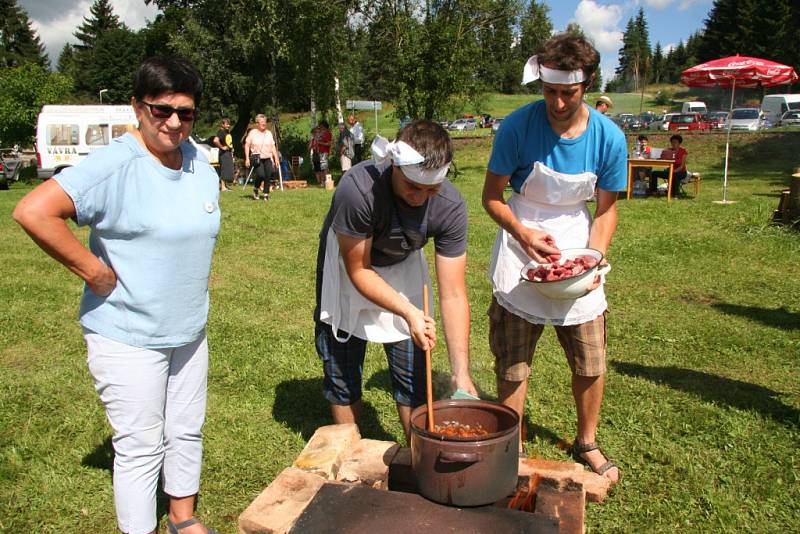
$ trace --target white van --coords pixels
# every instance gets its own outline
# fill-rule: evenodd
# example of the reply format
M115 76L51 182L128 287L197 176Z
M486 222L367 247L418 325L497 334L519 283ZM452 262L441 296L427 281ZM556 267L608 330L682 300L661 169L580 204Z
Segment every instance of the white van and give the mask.
M698 101L692 101L683 103L681 113L685 114L688 113L699 113L703 115L707 113L707 108L704 102Z
M137 127L138 123L133 108L129 105L44 105L39 115L37 125L36 143L38 170L39 178L47 179L67 168L78 164L93 151L108 145L110 141ZM189 140L203 152L212 164L218 164L218 149L198 143L194 138Z
M790 110L800 110L800 94L776 94L764 96L761 105L761 110L770 123L774 125L778 123L784 113Z

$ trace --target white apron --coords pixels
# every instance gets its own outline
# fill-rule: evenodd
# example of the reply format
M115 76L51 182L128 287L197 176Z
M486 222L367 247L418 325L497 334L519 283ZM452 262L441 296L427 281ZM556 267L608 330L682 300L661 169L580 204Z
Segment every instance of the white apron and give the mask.
M337 238L333 229L329 229L326 241L326 245L320 307L320 320L332 327L334 337L340 342L346 342L351 335L369 341L383 343L397 342L410 338L410 333L406 321L400 317L364 297L353 285L348 275L340 252ZM418 308L423 309L423 285L427 284L429 288L429 307L433 316L433 299L431 290L431 281L424 253L421 249L413 252L400 263L389 266L373 268L389 285ZM344 335L340 336L340 330Z
M559 249L587 247L592 219L585 202L593 197L597 176L589 172L572 175L557 172L537 161L522 186L520 194L513 194L508 203L513 213L524 226L545 231L553 236ZM529 283L521 282L520 271L530 260L516 240L501 227L495 240L488 276L492 283L494 295L500 305L512 313L535 324L572 325L588 322L602 314L607 306L602 286L582 297L570 300L556 300L545 297Z

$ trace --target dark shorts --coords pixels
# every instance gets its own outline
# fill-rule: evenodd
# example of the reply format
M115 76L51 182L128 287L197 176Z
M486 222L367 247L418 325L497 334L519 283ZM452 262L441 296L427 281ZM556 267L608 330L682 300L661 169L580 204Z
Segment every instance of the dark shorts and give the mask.
M234 164L233 157L230 151L223 151L219 153L220 174L220 178L226 182L232 182L234 175Z
M535 349L545 325L531 323L501 307L493 296L488 313L490 321L490 348L495 357L495 373L498 379L515 382L526 380L529 375ZM564 349L571 371L576 375L593 377L605 374L606 336L606 320L605 313L591 321L577 325L563 326L554 326L560 343Z
M351 405L362 398L362 377L367 341L351 336L346 343L338 342L333 335L330 325L317 321L315 329L315 341L317 352L323 363L324 374L323 395L333 405ZM425 353L409 339L401 342L383 344L388 362L394 400L400 405L416 407L426 403L425 376ZM339 338L346 337L345 333L339 331Z

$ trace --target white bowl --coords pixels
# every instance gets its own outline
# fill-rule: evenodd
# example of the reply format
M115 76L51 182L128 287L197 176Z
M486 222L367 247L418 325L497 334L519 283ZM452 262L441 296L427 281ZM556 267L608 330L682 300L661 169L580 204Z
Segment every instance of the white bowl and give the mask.
M556 300L567 300L579 298L585 295L597 275L603 275L609 272L612 266L608 265L599 266L604 256L598 250L590 248L561 249L561 257L559 262L585 255L591 256L598 260L598 265L578 275L563 280L547 281L533 281L528 279L526 274L529 269L539 267L540 263L532 260L523 267L520 273L521 280L530 284L546 297Z

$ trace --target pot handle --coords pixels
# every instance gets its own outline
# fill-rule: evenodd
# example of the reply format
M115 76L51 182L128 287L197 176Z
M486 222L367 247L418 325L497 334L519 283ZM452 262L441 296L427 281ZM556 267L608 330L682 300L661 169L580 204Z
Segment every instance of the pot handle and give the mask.
M445 463L476 463L482 460L482 454L475 452L470 452L439 451L439 460Z

